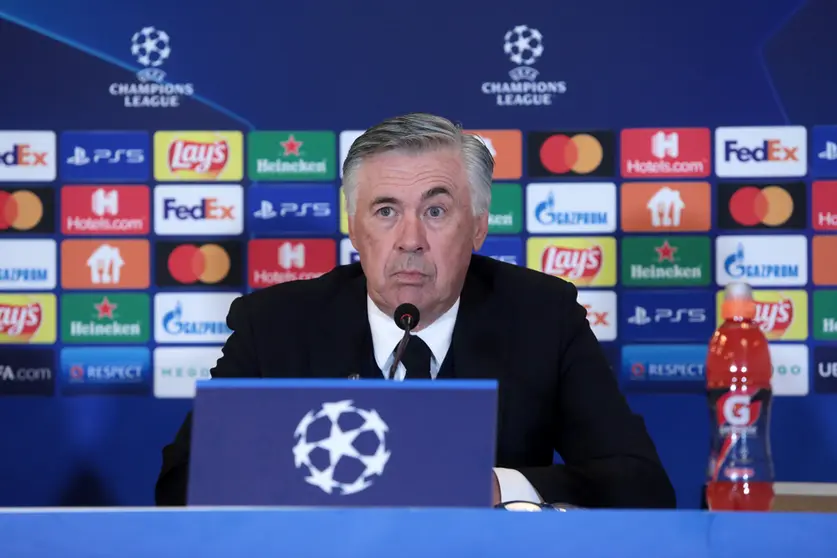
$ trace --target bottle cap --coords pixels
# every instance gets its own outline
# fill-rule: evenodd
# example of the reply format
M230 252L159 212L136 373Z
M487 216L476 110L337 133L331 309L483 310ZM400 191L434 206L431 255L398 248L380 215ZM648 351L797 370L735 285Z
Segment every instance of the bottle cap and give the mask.
M721 311L723 320L738 318L751 319L755 318L756 310L755 300L753 300L752 289L749 284L741 282L737 282L726 285Z
M726 286L725 291L725 300L738 299L747 299L752 300L752 290L749 284L741 282L735 282Z

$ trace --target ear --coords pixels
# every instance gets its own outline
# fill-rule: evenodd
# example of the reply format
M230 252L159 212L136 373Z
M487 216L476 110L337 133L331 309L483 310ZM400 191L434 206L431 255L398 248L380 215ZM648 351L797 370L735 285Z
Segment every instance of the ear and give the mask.
M474 235L473 247L474 251L479 251L481 248L485 240L488 233L488 226L489 212L486 212L476 217L475 222L476 220Z

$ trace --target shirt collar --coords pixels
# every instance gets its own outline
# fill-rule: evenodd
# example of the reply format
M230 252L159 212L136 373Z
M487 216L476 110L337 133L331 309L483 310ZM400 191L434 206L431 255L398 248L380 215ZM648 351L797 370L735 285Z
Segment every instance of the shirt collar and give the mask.
M367 294L367 310L373 345L374 356L379 368L384 369L393 352L403 335L403 331L395 323L392 317L387 315L379 309ZM450 347L452 336L460 302L458 298L451 308L430 325L416 333L429 347L437 364L441 365Z

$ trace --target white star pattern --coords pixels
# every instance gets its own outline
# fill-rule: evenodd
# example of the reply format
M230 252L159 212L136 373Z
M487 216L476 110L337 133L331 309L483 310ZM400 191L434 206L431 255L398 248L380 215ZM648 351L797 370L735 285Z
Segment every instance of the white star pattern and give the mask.
M373 487L375 477L382 475L391 455L386 445L386 436L390 429L375 409L363 409L355 407L353 400L344 400L324 403L319 409L310 411L304 415L293 432L297 442L293 448L294 463L296 468L305 468L309 474L303 480L328 494L352 495ZM368 432L375 435L370 440L377 441L373 455L362 454L354 444L360 435ZM315 441L309 441L309 430L314 423L323 420L328 420L330 426L328 435L323 439ZM337 480L334 473L343 459L353 460L364 468L359 474L346 473L357 469L354 467L339 467L338 476L350 474L352 478ZM359 416L362 421L361 427L343 429L339 422L343 414ZM312 463L311 454L316 449L322 449L327 455L327 464L321 463L319 455L315 460L318 464Z

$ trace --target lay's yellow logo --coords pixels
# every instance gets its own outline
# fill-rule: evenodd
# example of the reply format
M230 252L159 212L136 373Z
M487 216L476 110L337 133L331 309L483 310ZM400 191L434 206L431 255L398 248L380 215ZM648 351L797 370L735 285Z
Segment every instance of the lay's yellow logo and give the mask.
M56 296L52 294L5 295L0 295L0 344L51 344L56 342Z
M562 278L580 287L614 286L616 282L616 240L612 237L535 237L527 239L527 267L544 273Z
M243 134L237 131L162 131L154 133L154 174L157 181L240 181L243 177Z
M808 336L808 299L807 292L803 290L753 290L753 296L756 303L756 320L768 340L773 341L779 340L794 341L806 340ZM718 291L717 296L717 309L718 323L722 323L721 306L724 298L723 291Z

